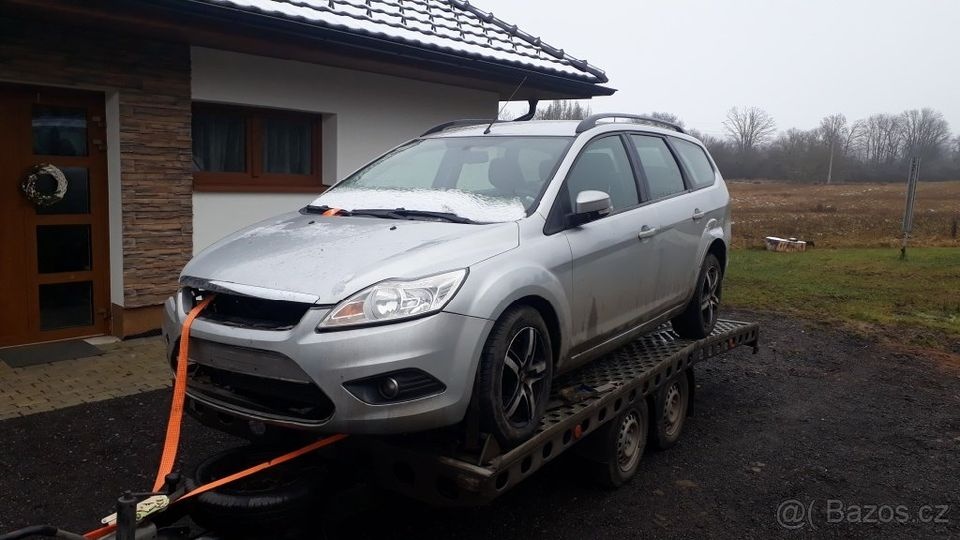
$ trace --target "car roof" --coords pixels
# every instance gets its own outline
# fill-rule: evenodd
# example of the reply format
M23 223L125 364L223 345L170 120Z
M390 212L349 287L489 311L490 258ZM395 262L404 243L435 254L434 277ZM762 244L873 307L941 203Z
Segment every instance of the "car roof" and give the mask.
M479 119L477 124L453 127L424 136L423 138L469 137L478 136L556 136L575 137L582 134L591 134L615 131L631 131L653 133L674 136L699 143L694 137L673 130L636 122L598 122L596 126L581 133L577 133L577 127L581 122L577 120L543 120L521 121L502 121L494 123L490 128L489 134L484 133L490 123L481 123Z

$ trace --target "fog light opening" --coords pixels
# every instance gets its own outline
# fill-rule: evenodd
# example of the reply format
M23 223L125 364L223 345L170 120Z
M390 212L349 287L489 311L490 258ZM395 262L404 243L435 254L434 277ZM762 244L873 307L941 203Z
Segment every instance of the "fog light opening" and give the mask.
M400 386L397 380L392 377L385 377L379 385L379 391L382 397L388 400L396 399L400 392Z

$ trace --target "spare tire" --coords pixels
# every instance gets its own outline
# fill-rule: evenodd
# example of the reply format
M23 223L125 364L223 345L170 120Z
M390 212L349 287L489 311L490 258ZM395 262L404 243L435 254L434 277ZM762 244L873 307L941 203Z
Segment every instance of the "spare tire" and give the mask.
M201 526L217 530L236 533L242 536L258 535L282 525L287 527L308 516L318 499L324 467L312 455L302 457L274 466L199 495L192 499L191 517ZM284 453L285 449L247 446L232 449L212 456L201 462L186 481L188 491L253 466L270 460Z

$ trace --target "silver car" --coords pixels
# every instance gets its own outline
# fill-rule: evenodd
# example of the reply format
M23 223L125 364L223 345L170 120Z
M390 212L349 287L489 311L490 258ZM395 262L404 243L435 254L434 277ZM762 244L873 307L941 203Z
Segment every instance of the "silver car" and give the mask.
M212 294L215 299L192 325L190 341L190 410L222 428L239 425L263 429L292 428L325 432L387 434L428 430L462 422L474 398L482 427L507 447L531 437L539 424L554 378L669 320L681 337L698 338L709 334L715 323L730 239L729 196L721 175L702 144L676 127L633 116L597 115L582 121L458 122L439 127L384 154L321 195L308 207L241 230L200 253L183 269L180 292L166 302L163 329L171 362L175 359L181 324L197 300Z

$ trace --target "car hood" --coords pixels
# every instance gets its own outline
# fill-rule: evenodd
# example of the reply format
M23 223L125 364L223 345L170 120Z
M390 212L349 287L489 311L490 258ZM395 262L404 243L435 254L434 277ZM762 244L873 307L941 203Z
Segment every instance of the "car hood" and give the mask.
M466 267L519 246L519 228L516 222L489 224L461 224L445 222L384 219L367 217L331 217L291 213L259 223L226 237L194 257L184 269L180 279L184 283L214 283L210 288L268 297L308 300L321 304L333 304L373 284L389 278L411 279Z

